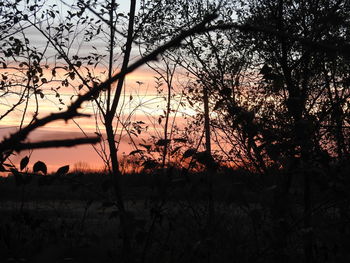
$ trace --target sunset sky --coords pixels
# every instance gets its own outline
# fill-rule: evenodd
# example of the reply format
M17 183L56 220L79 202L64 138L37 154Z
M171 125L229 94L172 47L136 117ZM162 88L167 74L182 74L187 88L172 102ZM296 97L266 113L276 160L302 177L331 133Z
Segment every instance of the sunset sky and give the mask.
M124 105L123 110L120 116L123 120L131 114L132 116L131 121L143 121L149 126L148 134L140 135L146 139L152 134L160 136L161 126L157 124L158 117L162 114L165 107L165 98L158 96L153 77L157 74L145 66L128 75L125 82L123 95L119 104ZM46 163L50 171L54 171L60 166L69 164L74 168L74 164L83 162L88 164L89 168L95 169L99 169L103 167L103 163L101 159L90 145L84 145L71 148L61 148L41 150L34 150L33 152L25 151L10 159L17 165L22 157L30 154L32 164L39 160ZM29 141L37 141L42 140L75 138L84 136L80 128L89 136L95 136L96 128L96 119L92 117L90 118L77 118L67 123L61 121L57 121L35 131L28 137ZM55 97L56 93L50 88L56 88L60 83L60 78L64 80L64 75L60 75L58 71L56 79L59 81L50 82L40 87L45 95L45 98L38 98L39 102L39 117L43 117L52 112L57 112L66 108L76 97L77 93L72 87L64 87L59 90L60 97ZM24 102L12 112L0 121L0 139L15 131L20 126L25 106ZM0 115L4 114L8 109L18 101L18 95L11 95L0 96ZM32 117L36 107L35 99L32 97L29 101L27 111L24 117L24 125L28 124ZM125 153L127 154L134 149L128 143L128 139L124 132L123 138L119 150L120 154ZM40 47L44 45L45 41L38 32L31 32L35 46ZM81 112L93 115L95 107L91 104L85 104ZM0 69L0 73L5 74L12 74L12 70L9 66L7 69ZM102 66L92 69L96 72L101 72L105 74L106 68ZM51 71L44 72L44 78L51 79ZM133 50L133 60L138 59L137 49ZM90 51L87 45L84 50L79 50L79 53L85 53ZM65 105L61 104L59 100L60 98ZM101 131L103 134L103 127L101 126ZM10 65L15 62L9 61ZM16 75L21 75L17 71ZM177 82L179 84L180 76Z
M161 129L157 122L159 115L163 114L163 109L165 109L165 101L163 97L159 97L154 86L154 79L155 73L149 69L143 68L128 75L125 85L125 93L122 99L125 105L121 118L127 118L132 111L132 121L143 121L149 126L147 134L140 135L146 139L151 134L158 134L160 136ZM103 167L103 163L101 159L90 145L84 145L71 148L60 148L40 150L34 150L33 152L25 151L19 155L12 158L13 162L18 164L20 160L23 156L31 154L31 164L39 160L44 161L47 165L50 171L54 171L60 166L69 164L72 168L77 163L82 162L87 163L91 169L99 169ZM63 139L84 137L77 124L83 129L86 134L93 136L96 130L95 117L89 118L78 118L73 121L66 123L62 121L56 121L34 132L30 135L29 140L34 141L56 139ZM10 133L14 132L19 125L23 114L24 103L2 120L0 124L0 138L2 138ZM45 97L39 101L39 116L43 117L51 112L56 112L65 106L59 105L54 93L50 91L50 85L48 85L46 93L44 89ZM17 96L8 96L0 99L1 110L1 114L18 99ZM129 140L125 134L119 149L120 154L124 153L128 154L130 151L134 150L132 146L128 144ZM35 106L35 102L33 99L28 106L28 111L26 115L24 123L28 123L32 116ZM69 105L72 91L68 89L61 92L60 95L65 104ZM80 112L93 114L93 108L91 104L86 104ZM130 94L133 98L130 102ZM136 82L142 82L141 85ZM102 132L104 128L101 126Z
M30 39L30 45L40 52L45 52L45 58L48 69L44 68L45 60L41 61L44 75L40 78L48 79L48 83L41 84L40 88L44 95L43 99L38 96L38 104L32 94L24 114L26 103L17 106L15 110L2 119L0 123L0 139L18 129L22 121L24 126L29 123L37 106L38 105L39 118L54 112L62 111L73 101L79 93L77 86L82 83L75 80L70 82L70 87L60 87L58 97L54 89L61 85L61 81L66 78L66 71L58 69L54 78L51 71L54 66L62 67L67 65L63 60L58 59L56 50L50 44L46 50L47 40L39 30L31 26L23 31ZM142 139L147 139L154 134L158 139L163 137L162 124L157 123L159 116L164 114L166 107L165 93L159 96L155 87L155 78L157 74L145 65L126 77L123 93L119 105L123 105L123 110L119 111L121 119L126 119L132 116L129 121L143 121L148 128L146 133L140 135ZM10 159L17 165L22 157L30 154L32 164L39 160L46 163L50 171L54 171L58 167L68 164L73 168L75 163L83 162L88 163L90 168L99 169L104 165L102 161L91 146L85 145L67 149L63 148L40 150L36 150L32 153L27 151ZM61 121L57 121L37 130L30 135L28 141L34 141L54 139L60 138L64 139L82 137L86 135L94 136L96 131L96 118L77 118L67 123ZM83 37L78 34L80 28L76 28L68 52L71 57L75 54L85 57L93 52L108 55L108 39L99 38L91 42L85 42ZM0 74L4 74L16 79L26 79L26 67L18 69L19 61L14 61L10 58L6 58L7 68L0 68ZM18 94L9 94L0 97L0 117L18 101L23 88L12 87ZM193 110L179 105L179 100L172 101L172 109L176 109L176 123L180 129L186 124L181 114L193 115L197 113ZM90 70L96 76L103 76L102 79L106 79L108 62L105 58L98 66L91 65ZM130 145L128 137L124 131L119 148L119 154L126 154L135 149ZM180 69L173 80L174 93L178 87L184 87L188 81L188 76L183 75ZM114 75L119 70L122 58L120 47L126 40L119 36L122 42L115 49ZM96 106L86 102L80 112L95 116ZM63 14L70 8L61 1L49 0L47 4L57 4ZM135 45L131 53L130 64L140 58L140 49ZM129 3L121 1L120 11L127 13ZM103 134L103 125L99 126ZM40 27L45 28L40 22ZM19 38L24 36L14 35ZM57 18L62 20L64 16ZM166 91L165 85L163 85L164 91ZM81 68L82 73L86 74Z

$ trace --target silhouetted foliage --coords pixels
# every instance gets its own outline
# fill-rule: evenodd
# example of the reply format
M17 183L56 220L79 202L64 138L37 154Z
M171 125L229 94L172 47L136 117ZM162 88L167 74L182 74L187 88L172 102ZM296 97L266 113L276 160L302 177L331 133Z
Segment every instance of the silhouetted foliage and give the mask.
M349 212L350 204L349 154L350 150L349 124L350 74L349 61L350 3L345 0L270 1L266 0L231 1L171 0L141 1L139 11L134 0L130 0L129 12L122 12L116 1L77 1L71 10L65 3L63 9L44 1L0 2L0 41L1 67L0 99L10 95L17 98L17 102L0 113L0 120L10 117L16 109L22 109L18 130L0 141L0 171L10 174L5 178L0 177L0 260L43 262L62 261L143 262L347 262L350 258L348 250L350 230ZM148 124L141 120L122 120L122 94L126 75L143 65L148 65L156 74L155 91L166 100L165 110L153 117L153 128L160 127L162 131L144 139ZM100 143L97 151L106 163L106 171L99 173L83 173L64 165L51 174L44 160L34 160L30 153L17 164L11 163L11 155L24 150L52 147L66 147L86 143ZM96 107L96 138L28 142L28 134L53 121L88 116L79 112L87 101ZM59 111L46 117L40 116L39 101L48 97L45 87L58 81L59 87L52 89L58 102ZM185 129L177 131L178 126L172 120L182 107L194 110L193 116L186 116ZM120 127L130 139L134 149L122 156L118 155L121 140ZM66 109L60 95L60 86L77 92ZM71 51L80 38L93 46L86 54ZM29 35L33 28L44 38L44 48L35 45ZM33 102L38 106L32 119L25 120L27 105ZM96 75L94 69L103 64L107 65L105 78ZM93 45L97 39L105 40L105 52ZM187 77L174 89L176 76ZM133 59L133 51L137 44L141 57ZM53 55L55 63L47 63ZM131 94L128 102L136 99ZM139 89L144 84L138 80Z

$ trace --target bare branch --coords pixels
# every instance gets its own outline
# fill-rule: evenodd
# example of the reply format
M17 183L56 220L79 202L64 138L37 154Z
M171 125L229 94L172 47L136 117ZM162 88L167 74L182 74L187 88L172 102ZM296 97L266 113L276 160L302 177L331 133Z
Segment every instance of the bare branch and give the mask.
M4 139L0 144L0 153L11 151L20 143L24 141L31 132L40 127L57 120L63 120L67 121L78 116L87 116L82 114L78 113L78 109L81 108L82 103L90 100L97 96L101 90L107 89L112 83L130 73L141 66L150 61L156 60L158 55L173 47L179 46L182 40L192 35L204 32L208 30L205 26L207 23L217 18L217 14L210 14L202 22L194 26L188 30L182 32L176 37L171 40L144 57L143 57L132 64L123 71L119 72L111 78L99 85L94 86L93 88L86 93L80 96L70 105L66 111L58 113L53 113L41 119L37 119L31 124L25 127L21 130ZM4 156L1 156L0 162L3 162Z
M101 141L99 137L93 137L91 138L78 138L74 139L56 140L44 141L40 142L28 143L21 143L17 144L14 148L15 151L19 152L23 150L34 149L50 148L55 147L55 148L62 147L71 147L83 144L95 144Z

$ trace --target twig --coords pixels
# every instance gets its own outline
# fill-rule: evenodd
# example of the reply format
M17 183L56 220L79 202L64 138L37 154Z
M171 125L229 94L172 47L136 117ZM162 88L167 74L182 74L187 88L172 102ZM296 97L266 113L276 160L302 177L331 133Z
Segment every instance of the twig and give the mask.
M158 55L173 47L179 46L182 40L191 35L204 32L208 30L205 26L207 23L217 18L217 14L210 14L202 22L185 31L181 32L178 36L161 46L146 56L138 60L125 69L125 70L118 73L111 78L104 82L91 88L88 92L80 96L68 107L66 111L58 113L53 113L41 119L37 119L31 124L25 127L21 130L15 133L10 135L10 137L4 139L0 144L0 153L11 151L20 143L25 140L30 133L36 129L57 120L63 120L67 121L75 117L82 116L89 116L84 114L78 113L78 110L84 102L93 99L100 91L108 88L112 83L130 73L141 66L150 61L156 60ZM4 157L0 155L0 164L4 161Z

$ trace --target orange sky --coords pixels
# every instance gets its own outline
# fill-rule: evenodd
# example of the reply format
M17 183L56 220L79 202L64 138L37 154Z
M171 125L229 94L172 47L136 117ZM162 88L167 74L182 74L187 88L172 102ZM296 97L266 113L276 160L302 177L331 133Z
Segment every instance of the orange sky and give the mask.
M161 127L157 122L159 115L164 114L165 104L165 100L159 97L154 86L154 73L150 70L143 68L132 73L127 76L125 88L125 96L123 96L122 101L124 100L124 109L121 118L125 119L132 113L131 121L143 121L149 126L148 131L144 136L146 138L153 134L158 134L160 137L162 132ZM72 168L77 163L81 162L88 163L90 168L99 169L103 167L103 162L90 145L85 145L66 149L64 148L40 150L35 150L31 155L31 161L33 165L38 159L46 163L50 171L55 171L58 167L69 164ZM81 118L75 119L76 123L70 121L67 123L60 121L54 122L34 132L29 138L30 141L84 137L76 124L77 122L87 133L94 135L95 130L95 118L91 118ZM12 113L0 121L0 139L7 134L14 131L19 124L23 114L23 109L24 103ZM44 89L45 94L45 98L40 100L39 116L44 116L52 112L57 112L59 107L57 99L54 92L50 91L51 86L47 85ZM5 99L0 100L0 115L8 108L8 106L14 103L16 97L10 96ZM120 149L119 153L125 152L127 154L134 149L128 143L126 138L120 145ZM65 89L60 90L62 100L68 104L73 90ZM27 124L33 114L34 106L32 101L29 105L25 120ZM30 153L26 151L12 158L13 162L18 164L21 158ZM81 111L85 113L93 113L92 105L87 103ZM183 121L180 114L178 114L179 119ZM142 85L138 84L137 81L142 81ZM130 102L130 94L133 98Z
M131 113L132 115L131 121L144 121L149 126L148 132L145 137L151 134L158 134L159 137L162 132L161 127L157 122L159 115L163 114L165 107L165 100L157 95L154 79L155 73L145 66L127 76L125 84L125 93L120 104L124 105L124 110L120 117L126 120ZM51 171L62 165L70 164L72 166L77 162L83 161L88 163L92 167L98 168L103 164L94 151L91 146L80 146L74 148L62 149L35 150L31 157L32 163L39 159L46 162ZM79 137L83 136L76 124L77 123L87 132L91 134L95 133L95 118L78 118L76 122L70 121L68 123L60 122L54 122L35 132L28 139L32 141L53 138L64 138ZM60 81L65 78L65 71L57 69L57 81L44 84L40 87L45 95L43 99L39 98L39 117L42 117L52 112L57 112L60 108L64 109L65 105L60 105L58 99L69 105L72 94L78 95L76 91L70 87L60 89L60 98L55 97L55 92L50 88L56 88L60 85ZM101 54L109 54L106 45L106 40L99 37L91 42L86 42L83 37L75 37L70 40L69 55L76 54L80 56L84 56L92 51ZM64 66L63 60L57 58L57 52L52 47L46 48L47 39L38 30L33 27L28 27L23 32L26 36L30 36L30 44L38 51L43 52L48 64L55 62ZM0 140L7 134L14 131L19 125L23 115L24 103L0 121ZM0 96L0 116L16 103L18 96ZM6 58L7 68L0 68L0 74L11 74L11 66L19 64L21 60L26 58L19 57L18 63L11 58ZM28 123L32 118L35 107L35 100L31 99L24 120L24 124ZM102 66L109 63L103 62L92 70L95 75L106 74L106 67ZM26 79L26 68L24 65L22 72L16 71L17 74L15 84L21 78ZM131 63L140 57L138 48L136 47L132 50L131 57ZM94 113L94 108L90 105L86 103L81 111L84 113ZM120 152L124 151L127 153L132 150L124 140L120 147ZM47 70L44 69L44 77L50 80L52 76L51 71L51 67ZM129 4L122 3L120 9L122 11L128 12ZM62 14L67 11L69 7L59 2ZM186 111L187 114L195 114L182 106L181 111ZM180 113L177 116L180 123L184 123ZM13 157L13 161L18 163L21 157ZM116 49L115 57L117 58L120 50ZM116 71L120 61L115 61ZM177 109L177 102L174 102L173 109ZM176 79L174 86L181 80ZM27 25L25 21L21 21L21 24ZM130 94L134 98L130 102ZM56 17L59 23L61 18ZM136 82L141 82L144 84L140 85ZM28 154L23 152L22 156ZM184 77L179 75L177 78ZM79 69L83 70L83 66ZM18 35L19 38L23 37Z

